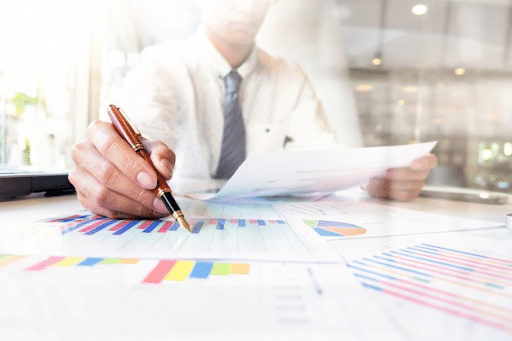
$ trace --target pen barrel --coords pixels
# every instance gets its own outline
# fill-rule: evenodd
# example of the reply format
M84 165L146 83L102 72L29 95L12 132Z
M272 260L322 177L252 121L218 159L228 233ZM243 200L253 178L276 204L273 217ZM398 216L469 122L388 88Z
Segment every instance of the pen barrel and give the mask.
M124 140L130 144L130 145L136 152L140 149L145 149L144 145L141 142L141 138L140 134L136 128L132 125L127 116L123 115L119 108L115 107L114 105L110 105L107 111L109 116L116 131Z

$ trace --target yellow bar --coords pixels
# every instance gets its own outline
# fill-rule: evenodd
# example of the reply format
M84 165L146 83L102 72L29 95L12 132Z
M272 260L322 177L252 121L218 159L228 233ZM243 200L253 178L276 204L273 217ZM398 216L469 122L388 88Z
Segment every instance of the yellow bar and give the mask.
M137 259L122 259L120 262L120 263L125 264L136 264L140 261Z
M26 257L24 256L10 255L12 256L7 256L0 259L0 267L5 266L7 266L15 262L24 258Z
M193 261L177 261L170 271L169 272L165 277L164 279L168 280L177 281L182 281L186 279L189 275L192 270L193 266L194 268L195 262Z
M83 260L83 257L67 257L54 264L54 266L64 267L68 267L76 265L78 263Z
M249 264L243 263L233 263L232 265L231 263L230 273L233 274L249 274Z

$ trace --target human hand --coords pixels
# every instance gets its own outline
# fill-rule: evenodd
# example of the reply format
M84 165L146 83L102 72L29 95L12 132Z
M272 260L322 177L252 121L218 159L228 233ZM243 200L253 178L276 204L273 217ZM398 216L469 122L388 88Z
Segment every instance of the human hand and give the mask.
M374 197L385 199L389 199L403 201L410 201L417 198L431 169L437 165L437 157L430 153L422 157L413 160L408 167L388 169L383 177L372 178L366 187L368 193Z
M169 212L161 201L150 191L157 186L157 177L152 167L132 149L128 143L121 138L110 123L95 121L88 127L86 140L73 146L71 153L75 168L69 174L69 181L75 186L79 203L93 213L113 218L134 218L141 217L154 218L166 216ZM167 180L171 178L175 161L175 154L163 142L143 140L145 145L156 168Z

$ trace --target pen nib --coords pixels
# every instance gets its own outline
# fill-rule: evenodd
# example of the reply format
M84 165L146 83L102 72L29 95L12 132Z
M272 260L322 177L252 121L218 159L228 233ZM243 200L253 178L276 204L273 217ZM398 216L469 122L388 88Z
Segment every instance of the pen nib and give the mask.
M180 226L186 229L190 232L192 232L188 223L185 219L183 213L180 211L176 211L173 215L176 220L179 224Z

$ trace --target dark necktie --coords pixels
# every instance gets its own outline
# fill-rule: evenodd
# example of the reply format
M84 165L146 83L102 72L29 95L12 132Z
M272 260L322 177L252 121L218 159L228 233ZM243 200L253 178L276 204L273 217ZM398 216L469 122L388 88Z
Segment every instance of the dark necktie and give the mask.
M224 79L226 92L223 104L224 108L224 125L220 159L215 178L221 179L229 179L243 162L246 157L246 137L242 114L239 99L239 92L242 79L236 70L232 70Z

